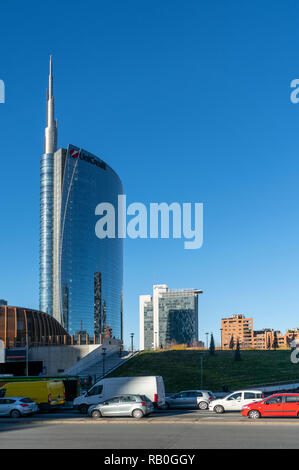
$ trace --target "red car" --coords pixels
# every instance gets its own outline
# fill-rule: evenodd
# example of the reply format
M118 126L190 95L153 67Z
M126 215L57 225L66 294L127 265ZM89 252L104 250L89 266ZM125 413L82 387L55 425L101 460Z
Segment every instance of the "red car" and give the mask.
M276 416L289 417L299 417L299 394L291 393L283 393L279 394L275 394L257 402L249 404L243 407L241 411L242 415L252 419L257 419L263 417L272 417Z

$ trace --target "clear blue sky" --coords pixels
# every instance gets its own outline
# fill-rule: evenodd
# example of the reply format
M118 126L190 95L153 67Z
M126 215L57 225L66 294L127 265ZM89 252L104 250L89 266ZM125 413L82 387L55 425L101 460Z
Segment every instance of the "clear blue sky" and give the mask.
M200 299L200 337L205 339L205 332L213 332L219 341L220 317L236 313L254 316L254 328L271 327L282 330L299 325L299 230L298 207L299 139L299 106L290 102L290 81L299 77L299 4L295 1L275 2L271 1L129 0L70 2L53 0L50 5L43 2L7 2L1 6L0 50L0 78L6 83L6 104L0 104L0 261L0 297L7 298L11 304L38 308L39 216L39 160L42 153L49 54L54 56L56 112L59 129L59 147L72 143L100 156L116 170L122 179L128 202L204 202L204 246L198 251L185 251L181 240L127 240L125 244L124 275L125 342L133 331L138 339L138 295L152 292L153 283L166 283L171 288L195 287L205 290Z

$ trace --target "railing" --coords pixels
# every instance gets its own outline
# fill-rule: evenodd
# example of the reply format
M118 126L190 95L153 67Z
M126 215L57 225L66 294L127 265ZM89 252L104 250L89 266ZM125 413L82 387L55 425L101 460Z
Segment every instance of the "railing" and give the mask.
M127 362L138 354L139 354L140 351L134 351L128 358L120 362L114 366L113 366L106 371L105 372L104 374L96 374L96 379L97 381L102 379L103 378L104 378L118 368Z

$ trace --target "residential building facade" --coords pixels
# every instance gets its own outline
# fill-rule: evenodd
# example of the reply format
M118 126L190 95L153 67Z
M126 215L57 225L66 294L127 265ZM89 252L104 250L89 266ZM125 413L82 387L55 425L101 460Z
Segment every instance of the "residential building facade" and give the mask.
M221 345L222 349L230 349L232 345L235 347L238 339L240 344L240 349L253 349L264 350L278 348L286 348L290 347L291 342L295 340L299 340L299 329L297 328L287 330L284 335L281 331L267 328L259 330L253 330L253 318L247 318L243 315L232 315L231 317L223 318L221 322Z
M221 344L223 349L229 348L232 339L235 345L238 339L240 344L240 348L246 349L253 346L253 318L245 318L245 315L238 314L236 315L232 315L231 317L223 318L221 322Z

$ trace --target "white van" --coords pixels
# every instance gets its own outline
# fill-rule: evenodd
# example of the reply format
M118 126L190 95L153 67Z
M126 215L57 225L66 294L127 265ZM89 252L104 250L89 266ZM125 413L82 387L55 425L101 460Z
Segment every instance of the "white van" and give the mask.
M99 381L89 390L75 399L73 403L74 408L78 409L82 414L86 414L90 405L97 404L116 395L131 394L145 395L153 402L154 406L159 407L163 406L165 403L165 391L163 378L160 376L143 376L139 377L127 377L107 378Z

